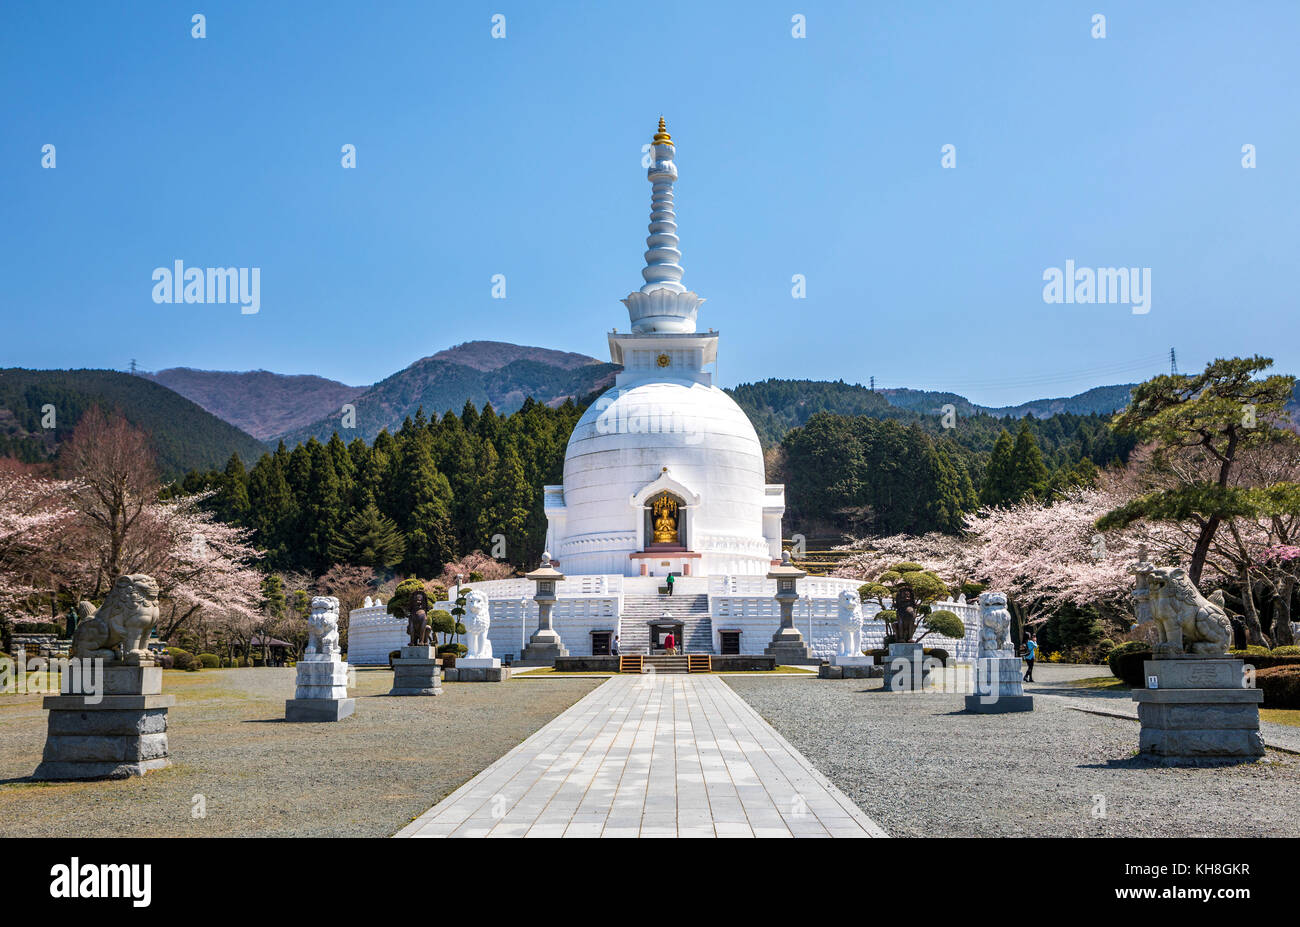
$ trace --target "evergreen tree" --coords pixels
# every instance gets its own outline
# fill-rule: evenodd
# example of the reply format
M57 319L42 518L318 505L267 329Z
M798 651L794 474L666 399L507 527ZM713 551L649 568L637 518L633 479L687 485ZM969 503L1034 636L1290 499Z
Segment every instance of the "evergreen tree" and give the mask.
M287 566L290 561L289 545L297 518L297 505L286 476L289 455L281 442L275 453L264 455L254 466L249 475L249 505L250 519L258 546L266 550L268 562L275 566Z
M452 509L451 488L446 478L437 470L433 450L433 436L428 428L410 433L402 447L401 463L395 478L396 513L407 540L407 551L401 565L406 572L433 575L441 571L442 564L454 558L456 547L451 515Z
M308 479L301 512L302 521L300 538L303 565L318 574L328 569L331 564L329 548L343 520L338 476L335 471L332 458L327 448L313 437L307 444L310 463Z
M981 495L982 504L992 506L1006 505L1016 500L1013 454L1013 440L1008 430L1004 429L999 433L986 469Z
M249 514L248 476L243 463L238 454L232 454L226 465L221 477L216 483L219 488L217 500L217 514L221 521L234 524L246 524Z
M380 512L373 502L355 514L345 523L328 550L333 561L355 565L367 566L377 571L387 570L401 561L405 553L406 543L395 522Z
M1012 453L1012 480L1015 491L1015 498L1011 501L1019 501L1029 496L1043 496L1049 476L1038 444L1027 422L1022 425L1015 442Z

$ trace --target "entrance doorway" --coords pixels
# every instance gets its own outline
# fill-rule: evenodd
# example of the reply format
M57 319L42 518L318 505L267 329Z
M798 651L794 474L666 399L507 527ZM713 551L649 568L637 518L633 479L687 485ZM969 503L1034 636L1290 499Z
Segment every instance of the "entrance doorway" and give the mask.
M665 653L666 649L663 640L670 632L675 640L678 654L684 653L682 634L685 625L679 621L660 619L649 621L650 653Z

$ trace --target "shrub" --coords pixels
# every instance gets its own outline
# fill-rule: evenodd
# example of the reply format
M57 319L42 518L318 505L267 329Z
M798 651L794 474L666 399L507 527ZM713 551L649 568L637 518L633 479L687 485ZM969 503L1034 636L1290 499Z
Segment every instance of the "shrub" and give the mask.
M942 648L934 648L932 649L923 649L923 656L930 657L939 661L947 667L950 659L950 655L948 651Z
M201 667L199 660L194 654L186 650L174 647L170 647L167 652L172 658L174 668L187 671L198 671Z
M463 655L468 652L468 646L461 644L445 644L437 648L437 654L441 655L450 653L458 656Z
M390 670L394 668L393 665L394 660L400 657L401 649L391 651L388 655L389 666Z
M198 658L203 668L220 668L221 664L221 659L216 654L208 653L200 653Z
M1095 645L1095 658L1096 662L1106 662L1110 654L1116 647L1115 643L1108 638L1104 638Z
M923 619L927 629L942 636L961 640L965 635L965 626L961 619L953 612L946 610L936 610L927 615Z
M1282 666L1300 665L1300 655L1279 654L1275 652L1263 653L1248 653L1243 651L1229 654L1244 660L1246 664L1253 666L1257 669L1261 669Z
M1255 673L1255 685L1264 692L1264 708L1300 709L1300 665L1283 665L1260 670Z
M1273 648L1270 655L1279 656L1300 656L1300 645L1285 645Z
M1107 661L1113 675L1133 688L1143 688L1145 684L1143 669L1143 662L1151 657L1152 653L1150 645L1143 641L1130 641L1117 646L1110 652Z
M1230 655L1239 657L1247 655L1267 655L1271 652L1268 648L1260 645L1250 645L1244 649L1229 651Z

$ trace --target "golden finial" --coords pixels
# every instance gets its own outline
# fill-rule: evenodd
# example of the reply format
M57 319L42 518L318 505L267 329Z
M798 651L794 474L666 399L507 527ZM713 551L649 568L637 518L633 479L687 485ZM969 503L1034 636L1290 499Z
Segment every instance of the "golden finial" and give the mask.
M653 139L653 144L662 144L673 145L671 136L667 133L665 119L661 115L658 125L658 132Z

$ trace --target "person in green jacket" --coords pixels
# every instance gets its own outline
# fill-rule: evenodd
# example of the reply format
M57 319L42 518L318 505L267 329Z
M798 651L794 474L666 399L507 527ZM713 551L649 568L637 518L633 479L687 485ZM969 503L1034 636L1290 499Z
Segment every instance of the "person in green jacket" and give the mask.
M667 594L671 597L673 594L674 583L675 581L674 574L669 573L667 577Z

